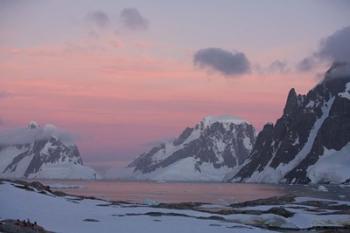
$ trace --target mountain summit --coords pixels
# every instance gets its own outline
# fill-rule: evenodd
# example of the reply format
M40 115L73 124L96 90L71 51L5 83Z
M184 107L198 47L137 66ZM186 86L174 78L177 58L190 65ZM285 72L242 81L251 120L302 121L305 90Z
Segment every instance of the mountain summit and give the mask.
M48 124L42 127L32 120L26 128L17 129L6 132L0 135L0 177L31 178L58 179L94 179L97 175L94 170L84 165L77 146L72 141L70 136L53 125Z
M223 116L218 117L208 116L192 128L187 128L181 133L179 137L170 142L160 144L149 151L141 155L131 163L128 167L133 169L132 177L139 179L162 180L191 181L222 181L226 173L243 163L250 153L255 140L255 128L248 122L235 117Z
M266 124L258 136L254 148L247 161L237 173L227 180L239 182L293 183L345 183L350 181L350 65L346 63L335 63L326 73L324 79L305 95L298 95L294 89L290 89L282 117L274 124Z

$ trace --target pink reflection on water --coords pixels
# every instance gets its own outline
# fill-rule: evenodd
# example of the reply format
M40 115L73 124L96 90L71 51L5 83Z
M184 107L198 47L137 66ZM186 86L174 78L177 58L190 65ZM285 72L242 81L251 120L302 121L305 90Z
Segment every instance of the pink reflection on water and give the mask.
M144 182L110 181L41 181L46 184L55 186L55 184L64 185L73 185L81 188L60 189L60 190L70 194L89 196L92 196L109 200L143 203L145 199L149 199L164 203L185 202L200 202L220 204L227 204L239 201L244 201L270 197L285 194L285 190L281 187L272 185L258 184L239 184L217 183L166 183Z

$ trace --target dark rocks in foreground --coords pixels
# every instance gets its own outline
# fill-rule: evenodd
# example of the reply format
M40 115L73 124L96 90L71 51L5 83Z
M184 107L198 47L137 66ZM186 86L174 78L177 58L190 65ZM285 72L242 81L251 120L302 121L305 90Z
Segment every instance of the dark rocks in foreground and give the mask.
M4 220L0 221L0 232L9 233L50 233L50 232L45 230L44 228L40 226L35 222L31 222L28 220Z

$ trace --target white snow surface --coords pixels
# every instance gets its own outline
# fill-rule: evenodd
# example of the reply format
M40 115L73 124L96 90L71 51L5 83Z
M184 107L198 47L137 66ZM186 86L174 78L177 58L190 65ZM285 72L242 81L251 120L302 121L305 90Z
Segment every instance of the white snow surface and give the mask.
M245 124L250 124L249 122L238 117L225 115L221 115L223 116L209 116L205 117L202 121L205 126L208 126L214 123L218 122L228 124L235 124L237 125L247 123Z
M109 203L102 201L85 199L76 201L74 197L68 198L42 194L17 188L8 183L0 184L0 219L29 219L36 222L46 228L47 230L60 233L75 233L79 232L90 233L94 233L98 232L103 233L115 232L132 233L148 232L171 233L209 233L213 232L232 233L267 233L271 231L237 223L205 219L198 219L198 217L206 218L214 215L212 214L190 210L175 210L156 208L149 206L141 205L134 207L127 205L100 206ZM184 216L154 216L144 215L149 212L159 212L165 214L180 214ZM86 219L94 219L96 222L83 221Z
M347 99L350 100L350 83L349 81L346 85L345 91L341 93L338 94L339 96Z
M337 214L334 210L323 207L317 207L304 204L309 201L316 201L327 203L329 207L344 206L350 206L350 201L339 201L306 197L297 197L294 202L282 205L261 205L245 207L234 209L247 210L267 211L272 208L283 208L294 213L292 217L287 218L272 213L250 214L218 214L206 212L205 210L230 209L229 206L210 205L204 204L198 210L184 209L174 209L156 208L157 201L145 201L147 205L135 204L116 204L112 205L108 202L101 200L81 199L71 196L59 197L48 193L44 194L15 187L11 182L3 182L0 186L0 219L29 219L36 222L51 231L68 233L73 232L121 232L128 233L139 232L172 233L185 232L197 233L216 232L247 233L274 232L251 226L255 225L266 225L280 228L299 229L308 229L314 227L342 227L347 225L350 220L350 216L345 214ZM208 219L210 217L221 217L224 221ZM146 214L150 212L162 214L150 216ZM94 222L83 221L91 218Z
M215 168L212 163L204 163L196 166L197 160L192 157L188 157L178 161L174 163L167 167L158 169L153 172L147 173L142 173L138 171L133 174L133 177L139 180L169 181L215 181L219 182L223 180L226 174L233 169L225 166L219 168ZM201 170L197 170L196 168L197 167Z
M337 151L333 149L327 150L329 149L324 148L324 154L320 156L319 160L315 164L311 166L307 169L307 175L311 182L312 183L327 182L335 184L339 184L343 183L349 179L350 179L350 143L349 143L341 149L342 150Z

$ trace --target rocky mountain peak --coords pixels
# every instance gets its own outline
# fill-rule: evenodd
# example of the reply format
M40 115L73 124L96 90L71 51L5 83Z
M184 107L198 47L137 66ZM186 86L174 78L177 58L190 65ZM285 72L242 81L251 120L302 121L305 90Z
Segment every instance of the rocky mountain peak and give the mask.
M298 106L298 97L296 92L294 88L292 88L289 93L287 99L284 110L284 114L288 115L294 111Z
M133 178L140 179L146 179L185 180L221 181L227 172L231 169L243 163L248 156L252 148L255 141L255 130L253 126L246 121L236 117L224 116L208 116L193 127L188 127L174 140L160 145L141 155L128 166L133 169Z
M29 123L27 127L29 129L35 129L40 127L38 123L36 121L33 121L29 122Z
M42 127L32 120L26 128L19 128L10 130L5 134L0 136L0 142L2 146L0 148L0 177L33 178L66 178L68 179L83 178L91 179L96 178L97 174L94 170L83 165L83 161L80 155L78 148L71 139L69 133L59 129L55 125L47 124Z
M340 183L350 181L350 175L348 166L350 147L350 66L345 63L335 63L327 72L323 81L318 84L305 95L297 95L294 89L289 92L283 114L276 122L274 126L266 125L262 131L258 135L257 140L247 162L234 176L231 180L248 182L289 183Z

